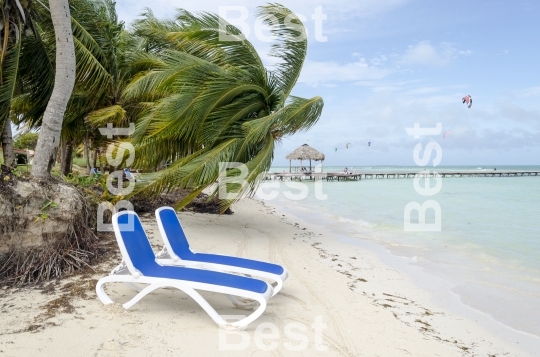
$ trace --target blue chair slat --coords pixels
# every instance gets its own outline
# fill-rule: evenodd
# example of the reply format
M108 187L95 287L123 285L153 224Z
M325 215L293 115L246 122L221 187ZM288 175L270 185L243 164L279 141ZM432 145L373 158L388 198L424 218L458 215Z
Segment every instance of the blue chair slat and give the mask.
M211 271L190 268L178 267L162 266L156 263L155 256L138 216L134 214L124 214L118 218L122 239L134 267L141 272L144 276L160 278L165 278L181 280L225 286L263 294L268 288L267 284L262 281L250 278L229 274ZM133 221L133 229L124 229L121 227L128 227L130 216Z
M212 254L198 253L194 253L190 250L189 243L176 214L173 210L166 209L159 212L162 224L164 229L167 233L167 237L174 253L184 260L212 263L238 267L243 268L256 270L270 273L280 275L285 271L282 266L275 264L237 257Z

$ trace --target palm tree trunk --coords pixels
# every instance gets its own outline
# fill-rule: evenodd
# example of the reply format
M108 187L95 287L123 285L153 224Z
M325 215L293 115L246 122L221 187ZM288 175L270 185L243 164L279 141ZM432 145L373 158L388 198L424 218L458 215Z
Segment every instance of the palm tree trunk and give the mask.
M76 67L74 46L71 25L71 18L68 0L50 0L49 4L56 37L56 67L54 88L43 117L43 122L35 152L34 164L32 168L32 176L37 177L44 178L49 176L54 163L53 159L53 154L59 143L63 119L67 104L71 96L75 81L75 74Z
M67 176L72 170L73 147L73 141L71 140L64 145L65 149L65 153L63 153L62 163L61 168L61 172L63 176Z
M53 167L55 162L56 164L57 160L57 156L59 161L61 160L61 157L58 157L59 148L57 146L53 151L52 157Z
M102 155L102 151L100 147L99 152L99 160L100 168L100 172L104 174L105 173L104 168L105 168Z
M9 167L16 167L17 163L16 157L14 151L13 140L11 126L11 121L8 117L6 119L2 133L2 137L1 138L3 154L4 164Z
M96 168L97 166L98 150L99 149L96 149L94 150L93 161L93 166L91 167Z
M66 153L66 144L65 142L61 142L60 146L59 144L60 150L60 154L55 162L58 162L61 166L62 169L63 165L64 161L65 163Z
M88 137L86 137L83 144L84 144L84 155L86 159L87 174L90 175L91 170L90 161L90 153L88 141Z

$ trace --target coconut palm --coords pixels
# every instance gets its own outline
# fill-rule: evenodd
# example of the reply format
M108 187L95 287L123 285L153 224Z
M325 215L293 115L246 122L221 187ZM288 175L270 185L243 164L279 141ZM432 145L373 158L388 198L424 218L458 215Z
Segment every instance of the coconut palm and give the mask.
M25 124L42 122L36 153L45 152L40 158L36 157L33 168L33 175L39 177L48 176L51 152L57 144L63 121L63 112L70 98L75 76L75 55L77 60L77 81L95 89L98 98L102 87L100 83L107 83L110 77L106 71L101 69L98 58L101 50L95 40L79 22L77 18L71 18L68 0L51 0L48 4L35 0L43 11L40 19L36 21L36 30L21 46L21 57L13 57L18 63L18 75L11 77L17 84L18 99L5 109L17 120L24 120ZM55 278L87 265L98 253L98 240L92 229L92 216L85 199L76 189L58 181L49 181L47 185L28 185L16 180L8 190L0 191L0 202L7 207L7 217L2 217L7 228L6 242L10 242L7 254L0 258L0 283L17 284ZM34 218L44 212L42 200L45 196L49 203L63 202L41 216L42 222ZM76 9L79 2L91 3L91 0L72 0L72 9ZM20 206L14 198L25 196Z
M51 17L54 28L56 41L55 73L55 77L53 89L43 116L42 125L38 139L32 169L32 176L42 178L49 176L54 162L53 157L55 149L58 147L62 125L64 113L75 83L76 70L75 47L72 32L69 0L50 0L49 4Z
M307 51L306 32L300 20L288 9L275 3L258 8L258 15L270 28L276 39L269 53L280 61L273 70L267 70L252 44L235 28L213 13L194 14L180 9L174 21L160 21L148 10L144 19L134 23L135 33L144 39L147 51L137 55L132 65L141 71L123 93L126 100L140 102L140 113L133 139L136 149L136 166L147 169L155 169L168 164L153 180L145 185L139 192L153 195L179 188L192 190L191 194L176 205L181 208L219 179L219 162L237 162L245 164L249 170L245 185L235 188L239 197L253 194L260 180L259 175L270 168L275 147L283 138L311 128L320 117L324 102L319 96L308 99L292 96L291 93L299 77ZM229 207L236 199L221 200L222 209ZM234 40L222 41L219 36L228 33ZM237 175L239 170L230 170L228 175ZM218 191L215 187L214 198Z
M107 142L97 129L113 122L118 125L128 120L121 98L123 90L132 79L131 70L127 63L129 52L136 49L136 43L132 35L125 31L123 22L119 21L116 13L114 1L106 0L98 2L89 0L78 0L74 2L72 15L86 31L88 35L95 41L97 51L94 57L103 72L103 76L106 80L99 82L96 89L94 80L78 83L75 89L67 109L62 132L62 139L68 148L73 148L73 144L84 143L85 147L92 146L95 150ZM71 155L66 155L62 162L66 164L71 163ZM66 175L70 170L68 165L63 165L62 173Z
M16 165L11 128L10 109L13 99L17 94L17 80L22 41L22 37L32 29L33 15L30 10L30 3L26 0L5 0L0 2L0 6L2 11L2 18L0 18L0 127L4 160L4 164L8 166L14 166Z
M95 111L112 106L119 101L123 89L131 77L126 77L125 49L131 37L124 29L123 23L118 20L115 9L115 2L110 0L97 1L91 0L70 0L71 22L76 61L76 84L72 95L68 96L69 100L62 123L60 137L67 154L63 159L62 171L66 175L70 170L70 154L75 144L84 143L88 146L94 137L99 139L99 132L86 124L85 119ZM36 36L30 36L23 41L20 70L22 93L13 102L12 111L18 119L18 123L24 122L28 127L36 128L42 126L43 114L50 98L54 82L56 41L54 26L47 3L41 3L36 7L39 12L39 19L35 22Z

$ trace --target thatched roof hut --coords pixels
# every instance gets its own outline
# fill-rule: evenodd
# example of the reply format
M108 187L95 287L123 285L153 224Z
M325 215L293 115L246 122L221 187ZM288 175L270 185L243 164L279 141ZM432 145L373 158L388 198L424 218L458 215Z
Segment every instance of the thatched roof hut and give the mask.
M290 171L292 171L292 167L291 165L292 160L300 160L300 165L302 168L302 160L310 160L310 173L312 169L311 161L319 161L323 162L325 158L325 155L307 144L304 144L285 157L290 161Z

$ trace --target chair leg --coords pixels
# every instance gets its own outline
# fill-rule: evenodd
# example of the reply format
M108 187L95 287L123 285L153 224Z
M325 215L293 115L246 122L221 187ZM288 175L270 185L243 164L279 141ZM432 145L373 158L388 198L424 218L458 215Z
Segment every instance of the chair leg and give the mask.
M242 310L253 310L254 306L256 305L256 301L249 299L244 299L244 301L240 301L233 296L231 295L227 295L227 297L235 307L236 308Z
M274 283L271 284L273 288L273 293L272 297L274 296L282 289L283 285L283 280L279 279L276 279Z
M223 319L216 311L196 290L185 284L179 281L171 281L167 279L161 279L149 285L141 291L133 298L122 306L126 309L129 309L147 295L158 289L168 287L174 287L184 292L194 299L219 326L223 328L235 330L244 328L260 316L262 315L267 305L266 299L261 296L249 296L249 298L259 302L260 306L251 314L243 319L233 323L230 323ZM96 292L101 301L106 305L114 303L104 291L103 287L105 283L114 282L118 282L130 284L133 283L133 277L129 276L118 276L110 275L99 280L96 286ZM228 294L229 300L235 301L242 306L232 295Z
M108 276L99 280L97 284L96 285L96 293L101 302L106 305L114 303L105 292L104 289L104 284L110 282L114 282L116 281L110 278L114 277L115 276Z

